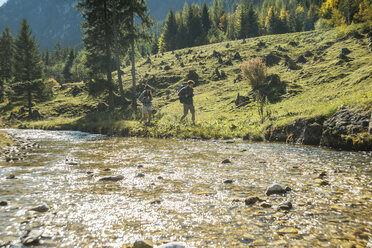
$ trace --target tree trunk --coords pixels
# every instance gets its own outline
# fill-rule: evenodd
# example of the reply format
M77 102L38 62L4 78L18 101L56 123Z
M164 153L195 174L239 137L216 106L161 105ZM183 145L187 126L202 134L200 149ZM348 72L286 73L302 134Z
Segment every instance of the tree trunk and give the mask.
M111 58L110 43L109 32L107 14L107 8L106 1L104 1L105 24L105 32L106 58L107 80L109 95L109 109L112 110L114 109L114 102L112 84L111 65Z
M124 108L125 103L127 103L127 102L124 95L123 85L122 80L120 67L121 67L119 52L118 41L118 30L117 15L117 11L116 4L114 1L113 6L113 19L114 17L113 24L114 33L115 51L116 67L118 76L119 88L121 97L121 101Z
M30 120L32 117L32 102L31 87L31 82L28 82L28 86L27 90L28 96L28 104L29 116Z
M132 89L132 106L135 111L137 111L137 105L136 88L136 84L135 65L135 48L134 43L135 39L134 34L135 30L134 32L134 6L132 6L131 15L131 54L132 72L131 70L132 76L132 84L133 82ZM133 2L132 3L133 5Z

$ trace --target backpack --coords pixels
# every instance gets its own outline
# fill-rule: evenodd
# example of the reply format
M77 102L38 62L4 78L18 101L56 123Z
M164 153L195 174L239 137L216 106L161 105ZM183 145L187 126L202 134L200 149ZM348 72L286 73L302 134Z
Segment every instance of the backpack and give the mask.
M181 90L187 87L187 84L185 84L181 85L178 89L177 87L177 94L179 97L179 99L180 103L184 103L186 99L186 98L181 95L180 94Z

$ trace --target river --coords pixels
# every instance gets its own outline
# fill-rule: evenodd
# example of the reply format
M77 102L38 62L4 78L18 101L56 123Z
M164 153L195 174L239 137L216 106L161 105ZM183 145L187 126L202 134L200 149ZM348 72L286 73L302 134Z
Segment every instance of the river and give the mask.
M5 130L14 138L23 140L32 145L15 150L13 154L21 153L21 159L7 162L3 153L0 159L0 201L8 202L6 206L0 206L0 240L6 240L16 247L22 247L21 238L29 229L42 231L41 244L46 247L126 247L138 240L151 240L155 245L177 240L185 242L188 247L337 247L372 247L372 153L362 152L347 152L311 147L272 143L249 143L242 141L209 141L166 139L122 138L67 131L12 130ZM286 195L265 195L266 188L275 183L291 189ZM259 196L260 202L247 206L243 200L252 196ZM123 176L122 180L113 182L99 180L109 176ZM289 210L277 209L282 203L290 201L293 207ZM45 213L30 210L41 205L49 207ZM226 158L232 163L222 163ZM15 179L6 179L13 174Z

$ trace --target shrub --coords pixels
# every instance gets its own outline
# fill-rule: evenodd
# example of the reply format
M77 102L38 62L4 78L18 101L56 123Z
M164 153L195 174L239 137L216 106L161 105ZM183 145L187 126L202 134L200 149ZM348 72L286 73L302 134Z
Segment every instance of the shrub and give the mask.
M266 79L267 77L267 69L265 63L261 59L257 58L253 58L243 63L241 67L242 75L244 79L248 81L256 97L256 99L259 103L259 114L261 118L262 124L264 120L264 106L267 101L267 97L264 89L267 83Z

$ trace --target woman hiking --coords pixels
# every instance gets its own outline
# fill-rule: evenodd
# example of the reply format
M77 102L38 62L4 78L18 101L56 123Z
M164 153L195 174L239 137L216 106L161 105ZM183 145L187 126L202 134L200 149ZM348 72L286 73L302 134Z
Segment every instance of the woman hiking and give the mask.
M152 102L152 95L150 86L146 85L145 88L145 89L140 95L138 99L143 104L142 111L143 116L142 117L140 120L141 123L148 115L148 122L149 124L151 120Z

